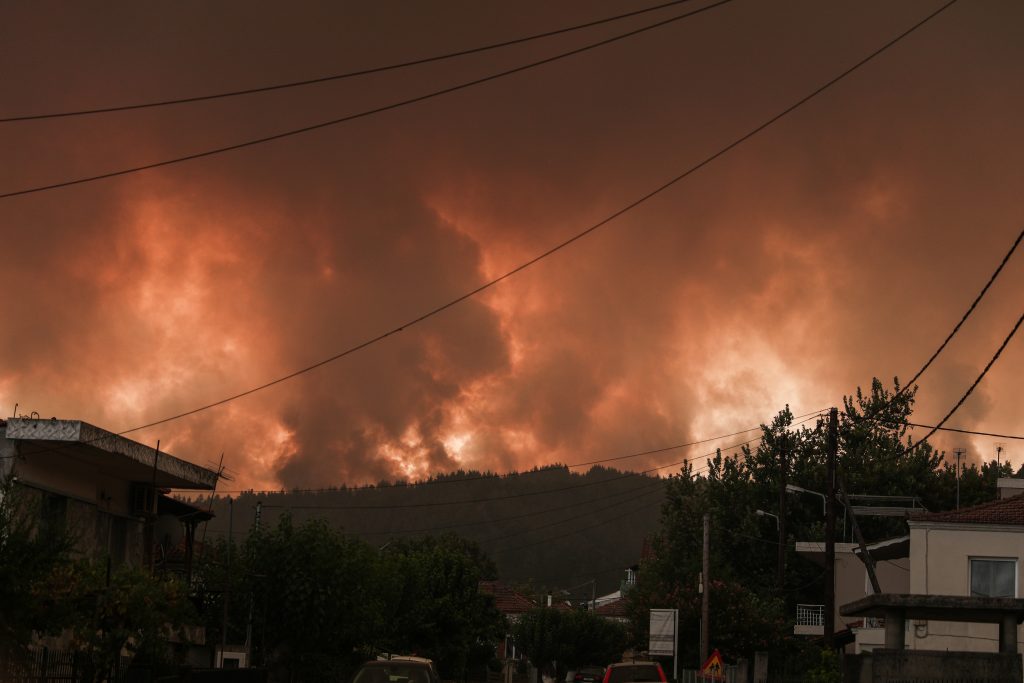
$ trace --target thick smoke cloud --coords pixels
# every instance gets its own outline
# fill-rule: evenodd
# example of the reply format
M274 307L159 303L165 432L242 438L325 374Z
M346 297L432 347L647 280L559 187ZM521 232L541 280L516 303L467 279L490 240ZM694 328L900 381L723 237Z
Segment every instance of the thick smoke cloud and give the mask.
M205 465L224 459L238 487L315 486L420 476L465 466L496 471L626 454L756 425L789 403L797 413L827 407L872 378L910 377L959 318L1020 229L1021 90L1020 5L1008 2L955 8L820 98L671 189L580 242L486 292L356 354L223 407L133 434ZM779 111L930 11L927 3L831 5L794 2L770 7L737 3L667 29L472 90L334 128L215 158L99 183L5 200L0 210L5 259L0 405L90 421L116 431L182 412L305 367L414 318L593 224ZM6 9L0 56L12 69L4 115L221 90L369 66L520 35L621 11L620 5L327 5L286 12L275 6L183 4L163 12L136 5L48 12L38 4ZM4 125L0 187L8 190L175 155L354 112L550 54L570 43L555 41L408 72L259 97L95 118ZM918 421L937 421L969 385L1018 316L1024 260L1015 260L964 332L920 383ZM1024 433L1015 394L1024 359L1016 341L953 422L971 428ZM943 436L936 444L990 459L994 440ZM627 462L641 469L700 455L711 446Z

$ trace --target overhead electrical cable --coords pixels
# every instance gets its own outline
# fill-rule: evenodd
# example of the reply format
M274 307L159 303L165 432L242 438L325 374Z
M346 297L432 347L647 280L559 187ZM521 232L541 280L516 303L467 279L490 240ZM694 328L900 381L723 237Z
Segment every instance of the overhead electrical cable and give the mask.
M906 425L912 427L930 429L938 431L945 431L965 434L970 435L992 437L1014 440L1024 440L1024 435L1010 435L948 427L928 425L916 423L907 422Z
M955 4L957 0L949 1L856 63L783 110L666 182L629 203L605 218L506 272L430 310L395 327L308 366L246 390L190 410L119 432L123 435L183 418L239 399L302 375L352 354L397 334L489 289L520 272L557 253L653 198L727 153L813 99L867 64Z
M658 454L724 439L761 429L761 425L735 432L683 443L617 456L569 464L554 463L535 469L503 475L490 473L463 477L442 479L433 479L417 482L397 482L347 490L360 491L358 490L416 487L439 484L455 484L490 479L502 479L511 476L523 476L543 473L562 468L570 469ZM221 490L220 493L267 494L320 493L343 492L339 488L317 488L313 489L273 489L259 490L251 489ZM822 414L823 410L815 410L795 417L794 420ZM797 425L808 420L801 420Z
M1014 253L1024 237L1024 229L1022 229L1014 242L978 295L970 305L960 320L942 343L916 374L907 382L897 395L907 391L928 368L943 351L977 307Z
M263 509L316 510L383 510L406 509L485 503L497 501L524 498L607 484L613 482L631 478L642 477L669 468L679 466L701 457L708 458L714 456L723 450L738 448L763 440L763 435L732 445L699 456L665 464L637 472L630 472L596 481L584 482L537 491L531 491L480 498L430 502L375 505L315 504L282 504L262 503ZM690 473L695 473L708 468L706 465L700 468L694 468ZM800 423L817 418L818 414L806 419ZM352 491L367 491L373 489L356 489Z
M222 154L287 138L338 125L432 99L506 77L620 41L673 23L729 3L735 0L719 0L712 4L568 51L512 68L417 96L397 101L352 114L285 131L199 152L108 172L4 193L0 194L1 199L57 189L127 175Z
M904 451L909 453L924 443L940 429L942 428L945 423L963 404L983 379L999 357L1008 344L1014 336L1024 320L1024 314L1023 312L1013 327L993 356L971 386L967 390L963 395L944 417L926 435Z
M8 123L83 116L162 107L244 96L343 80L413 67L480 53L574 32L683 4L694 0L674 0L667 2L612 16L508 40L417 59L330 75L208 94L122 105L113 105L95 108L11 116L0 118L0 123Z

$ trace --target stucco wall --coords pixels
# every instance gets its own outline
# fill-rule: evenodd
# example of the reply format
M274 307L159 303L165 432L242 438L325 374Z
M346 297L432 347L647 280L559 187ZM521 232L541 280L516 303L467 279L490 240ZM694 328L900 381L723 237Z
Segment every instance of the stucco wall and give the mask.
M966 596L970 595L970 579L969 558L974 557L1016 558L1018 562L1017 597L1022 595L1020 574L1024 548L1024 527L969 524L943 524L918 522L911 524L911 579L910 592L922 594ZM907 642L908 649L955 650L997 652L998 629L996 625L923 621L909 623ZM1024 652L1024 639L1018 626L1018 650Z

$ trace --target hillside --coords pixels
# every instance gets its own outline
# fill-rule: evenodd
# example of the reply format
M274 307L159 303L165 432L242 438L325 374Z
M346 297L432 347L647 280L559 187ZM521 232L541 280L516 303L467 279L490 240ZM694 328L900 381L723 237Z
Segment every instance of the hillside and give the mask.
M477 542L496 563L500 578L514 583L569 588L596 579L598 594L616 589L626 567L638 563L644 539L657 530L664 480L596 466L586 473L575 473L561 466L505 475L459 472L416 484L388 483L368 487L332 489L320 492L293 492L270 494L241 493L233 497L233 533L238 540L253 526L257 501L262 503L262 525L274 525L282 514L290 513L297 522L314 517L324 518L350 534L385 549L389 541L405 537L449 532ZM216 518L197 532L198 539L226 537L231 519L228 497L217 495L212 503ZM575 597L589 597L590 585L577 588Z

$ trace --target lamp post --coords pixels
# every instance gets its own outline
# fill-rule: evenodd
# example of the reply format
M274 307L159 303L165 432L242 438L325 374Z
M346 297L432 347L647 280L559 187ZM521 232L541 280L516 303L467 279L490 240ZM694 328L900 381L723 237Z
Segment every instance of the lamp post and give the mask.
M772 513L759 509L754 511L758 516L769 517L774 519L778 530L780 527L780 521L778 516Z
M785 488L786 491L792 493L802 493L814 495L819 497L822 499L823 511L823 516L827 515L827 498L824 494L814 491L792 484L787 484Z

